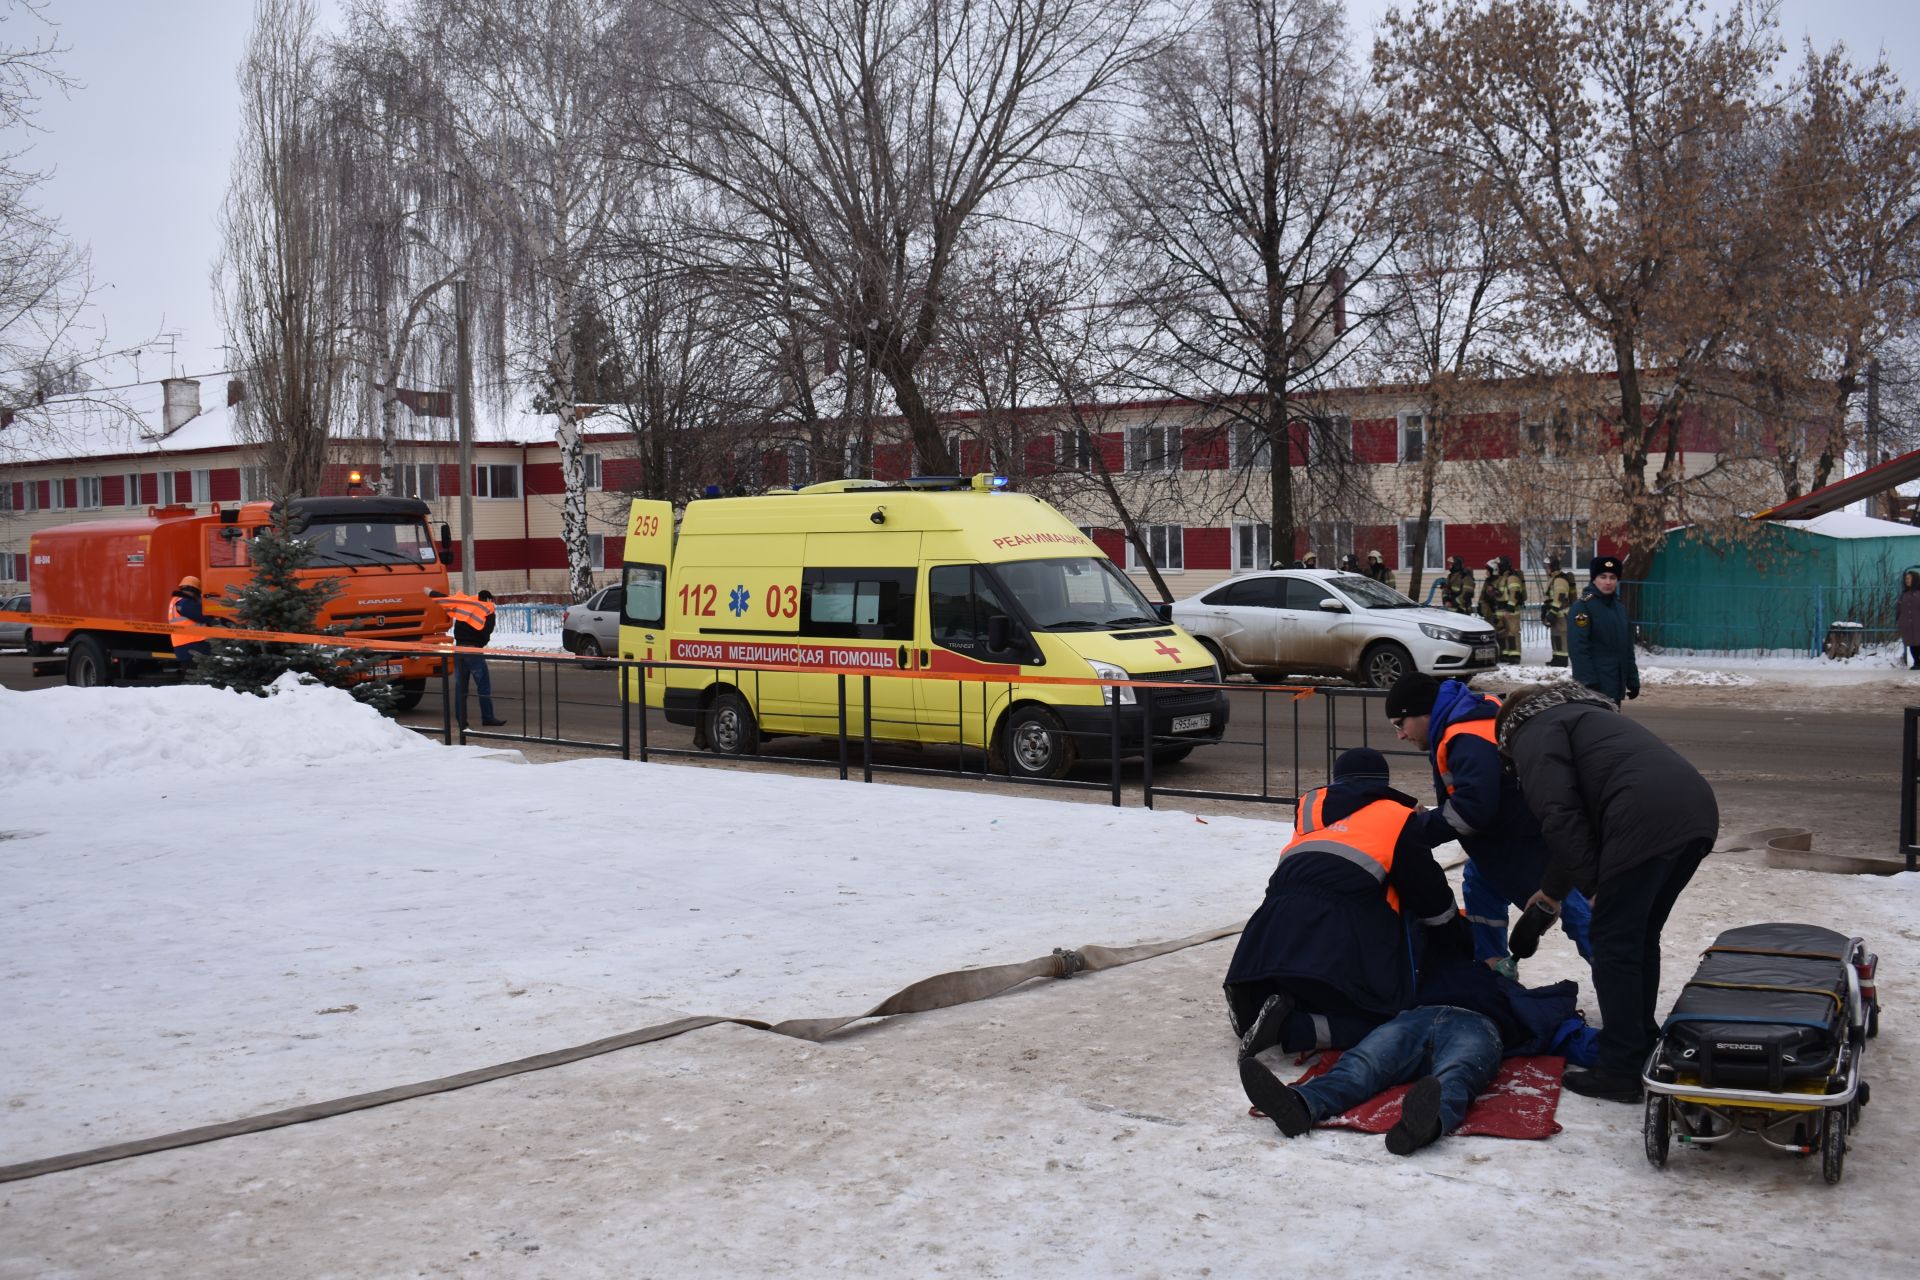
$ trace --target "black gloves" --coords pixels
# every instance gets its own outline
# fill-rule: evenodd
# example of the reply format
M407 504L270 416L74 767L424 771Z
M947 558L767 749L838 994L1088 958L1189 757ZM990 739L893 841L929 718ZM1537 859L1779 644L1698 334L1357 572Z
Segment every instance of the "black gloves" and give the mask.
M1557 918L1558 913L1547 907L1544 902L1537 902L1528 906L1510 933L1508 942L1510 954L1517 959L1528 959L1535 954L1541 937Z

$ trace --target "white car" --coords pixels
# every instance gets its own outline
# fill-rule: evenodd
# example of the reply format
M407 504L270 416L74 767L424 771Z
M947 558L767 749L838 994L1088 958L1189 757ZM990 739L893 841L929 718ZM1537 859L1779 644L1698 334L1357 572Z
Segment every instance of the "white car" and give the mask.
M1384 689L1413 669L1443 677L1489 670L1498 665L1495 630L1482 619L1420 604L1366 576L1334 570L1300 569L1244 574L1172 606L1172 619L1207 645L1224 673L1247 672L1272 680L1292 675L1336 675Z

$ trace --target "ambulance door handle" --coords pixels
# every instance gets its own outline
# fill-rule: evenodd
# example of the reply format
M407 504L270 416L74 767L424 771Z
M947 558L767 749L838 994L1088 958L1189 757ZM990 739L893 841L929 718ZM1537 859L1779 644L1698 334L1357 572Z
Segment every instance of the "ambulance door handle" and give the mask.
M904 670L910 670L908 646L902 645L898 647L897 658L897 669Z
M923 649L919 651L919 667L923 670L929 669L931 665L931 655L929 650Z

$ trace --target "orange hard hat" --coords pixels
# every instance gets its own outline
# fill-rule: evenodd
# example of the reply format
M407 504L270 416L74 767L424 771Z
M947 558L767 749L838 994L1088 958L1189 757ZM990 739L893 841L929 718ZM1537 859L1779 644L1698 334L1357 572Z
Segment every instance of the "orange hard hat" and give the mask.
M186 575L181 580L179 584L179 588L191 588L197 591L201 589L201 581L197 576L191 575Z

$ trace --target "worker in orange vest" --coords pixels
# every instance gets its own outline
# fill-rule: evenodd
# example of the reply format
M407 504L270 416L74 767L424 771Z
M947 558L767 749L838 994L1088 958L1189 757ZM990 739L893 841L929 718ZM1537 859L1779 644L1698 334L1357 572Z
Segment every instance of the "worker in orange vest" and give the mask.
M199 658L210 653L210 631L205 629L210 623L204 612L201 580L195 575L185 575L169 597L166 621L171 625L200 624L196 627L189 625L172 633L171 642L176 660L184 667L189 667Z
M454 643L462 649L483 649L489 642L495 626L496 612L492 593L482 588L476 596L462 593L441 594L430 590L430 595L438 599L452 624ZM455 697L456 721L463 730L468 726L467 700L469 680L476 686L484 727L504 726L507 721L496 716L491 694L490 670L484 654L460 653L455 656L456 693Z
M1472 941L1418 822L1415 798L1391 788L1386 757L1372 748L1355 748L1337 758L1331 786L1307 792L1297 803L1295 834L1283 851L1260 906L1244 929L1224 982L1230 1019L1240 1037L1243 1061L1276 1044L1290 1052L1349 1047L1414 1003L1416 958L1432 941L1449 953L1469 954Z

